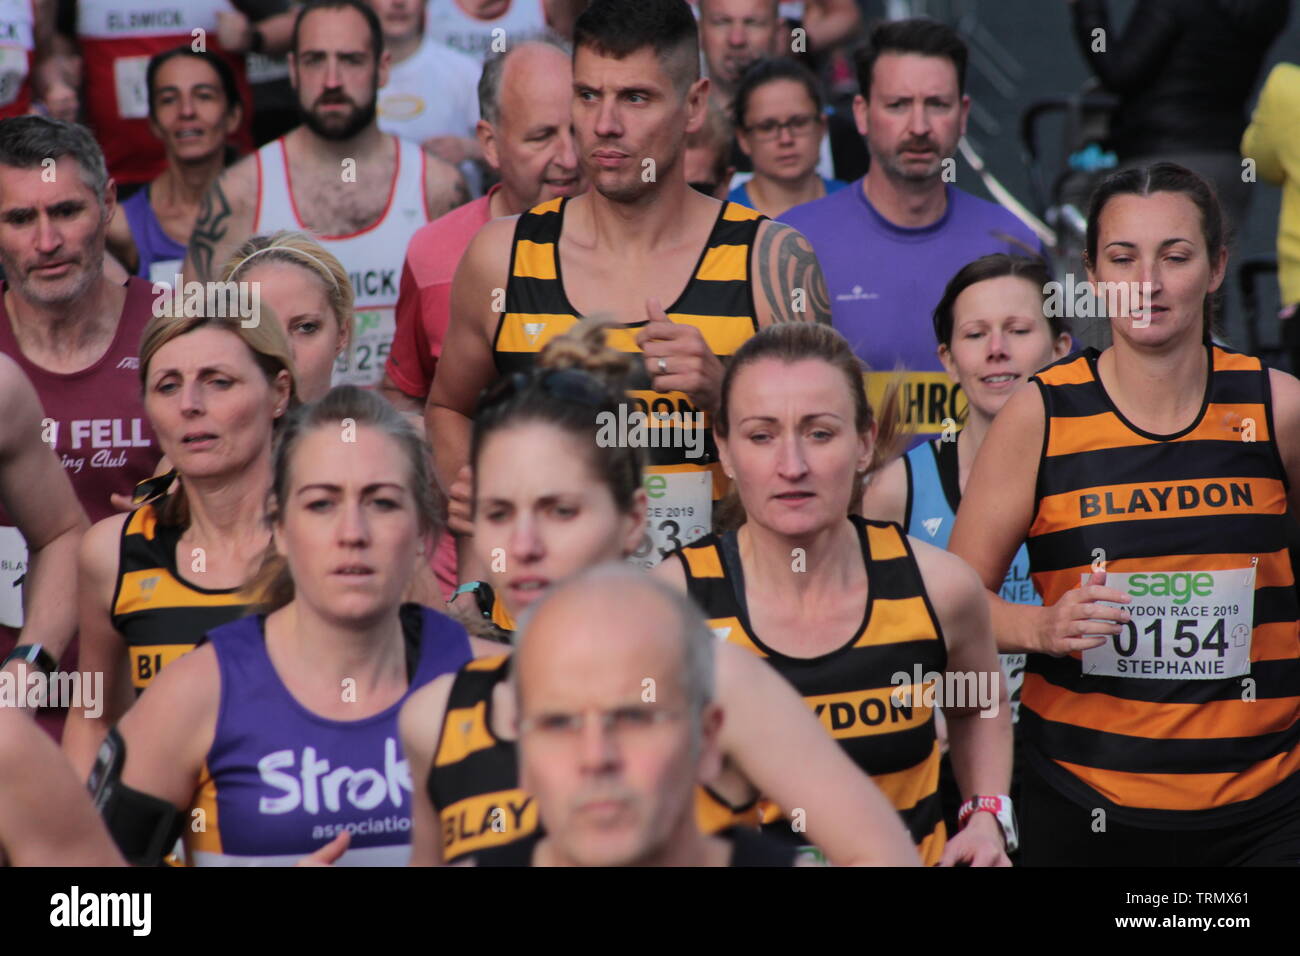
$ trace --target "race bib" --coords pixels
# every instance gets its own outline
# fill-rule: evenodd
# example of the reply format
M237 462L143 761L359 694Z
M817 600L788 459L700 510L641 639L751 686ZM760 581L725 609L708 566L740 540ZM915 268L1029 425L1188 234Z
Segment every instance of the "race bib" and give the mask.
M1021 689L1023 684L1025 667L1027 658L1025 654L998 654L1006 687L1013 723L1017 722L1020 703Z
M0 46L0 107L8 106L17 99L28 73L28 55L27 50L11 46Z
M28 567L28 550L22 534L15 527L0 527L0 624L11 628L20 629L24 623L22 582Z
M1130 593L1133 602L1124 606L1132 616L1122 631L1100 646L1083 652L1082 669L1084 674L1151 679L1215 680L1249 674L1256 559L1249 568L1215 571L1107 573L1106 586Z
M336 360L332 382L333 385L349 384L364 387L374 387L380 385L395 330L395 315L393 307L376 307L356 311L353 337L348 350Z
M685 472L665 473L647 469L644 484L649 500L647 512L648 523L647 540L633 556L635 562L646 568L655 566L671 552L708 534L712 526L712 473L706 470Z
M183 259L166 259L152 262L149 267L149 277L152 284L164 284L170 289L181 270Z
M139 119L148 117L147 67L150 57L146 56L120 58L114 61L114 79L119 115L121 119Z

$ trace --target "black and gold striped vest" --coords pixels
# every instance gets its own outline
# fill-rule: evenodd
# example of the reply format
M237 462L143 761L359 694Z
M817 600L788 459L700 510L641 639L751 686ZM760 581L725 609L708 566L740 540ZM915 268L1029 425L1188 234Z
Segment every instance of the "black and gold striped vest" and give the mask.
M453 679L438 746L425 787L440 824L444 862L451 862L478 851L511 843L540 829L537 807L532 796L519 788L516 742L496 738L491 729L492 690L507 676L509 654L477 659L464 666ZM758 823L757 801L741 808L732 808L705 787L696 788L696 817L702 831L711 834L735 825L754 825Z
M538 352L552 339L582 321L565 293L557 250L562 230L567 199L560 197L535 207L520 216L516 228L504 305L493 343L495 366L501 375L531 370ZM723 361L758 330L749 266L752 246L760 224L766 217L738 204L727 202L722 207L692 276L681 296L664 311L673 322L695 326L718 358ZM715 473L714 499L724 490L708 413L701 458L687 458L683 447L649 447L645 449L650 472L696 471L704 467ZM629 395L636 409L651 417L656 413L694 413L698 410L683 392L655 392L643 362L636 362L629 382ZM639 354L636 337L646 323L642 321L611 329L606 339L612 348Z
M771 649L755 634L746 612L735 532L710 536L680 550L690 595L703 610L717 636L767 659L799 692L824 726L863 771L867 772L900 812L927 866L938 862L947 837L938 790L940 758L933 707L925 706L923 688L908 681L907 706L898 703L900 686L893 680L895 674L943 674L947 664L946 644L907 537L897 525L851 517L860 537L869 585L863 624L843 647L815 658L793 658Z
M141 694L163 667L193 649L208 630L243 616L248 610L239 589L203 589L184 580L176 569L176 547L182 529L158 524L153 504L146 504L132 513L124 526L119 549L118 577L112 604L111 622L127 645L133 687Z
M1186 680L1197 641L1222 652L1236 638L1201 627L1189 612L1172 632L1126 633L1112 638L1117 653L1132 653L1137 641L1170 676L1122 676L1085 672L1083 656L1028 655L1019 725L1028 758L1057 790L1084 806L1100 807L1127 825L1163 828L1223 826L1262 814L1300 790L1300 629L1283 517L1288 507L1285 471L1274 443L1270 377L1258 359L1212 345L1209 349L1210 375L1200 416L1184 431L1164 436L1143 432L1127 421L1111 401L1097 375L1098 352L1091 350L1060 360L1035 376L1045 404L1046 433L1039 465L1035 513L1027 539L1032 576L1046 606L1077 586L1100 558L1107 572L1146 573L1146 581L1193 580L1202 573L1248 569L1257 558L1248 676ZM1154 623L1189 606L1180 596L1142 584L1146 594L1129 607L1153 606Z

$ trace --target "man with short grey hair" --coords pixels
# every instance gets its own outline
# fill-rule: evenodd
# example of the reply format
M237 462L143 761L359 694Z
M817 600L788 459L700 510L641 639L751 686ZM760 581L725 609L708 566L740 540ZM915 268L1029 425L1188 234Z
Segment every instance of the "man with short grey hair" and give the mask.
M86 128L36 115L0 120L0 260L7 280L0 284L0 353L7 354L33 384L40 408L32 411L41 441L52 447L91 522L113 515L112 494L130 494L136 483L153 475L160 454L144 410L139 382L138 348L145 325L152 318L154 297L149 282L135 277L119 284L104 274L104 237L115 207L115 189L98 146ZM81 515L72 513L63 523L51 523L66 512L58 488L31 478L25 500L6 493L0 506L0 660L9 652L21 629L36 630L36 622L52 616L59 621L38 643L50 645L23 653L35 665L48 668L73 634L76 602L49 602L27 577L31 621L25 620L21 588L15 587L29 571L29 557L73 568ZM52 543L62 530L72 535L63 558L50 557ZM33 523L33 507L51 509L51 520ZM64 658L63 663L70 670L76 658Z
M544 831L476 854L476 865L591 866L794 866L796 849L738 826L707 837L700 831L695 814L696 785L712 781L721 768L719 735L724 713L714 701L715 637L690 600L629 565L607 563L565 581L528 609L520 624L512 670L517 702L521 788L535 797Z
M450 318L450 288L458 263L477 231L494 217L516 215L554 197L575 195L585 188L571 133L572 70L570 55L560 42L539 38L518 43L487 61L478 85L480 115L476 133L486 161L500 176L500 181L484 196L418 229L410 240L399 287L394 336L381 389L399 409L423 415ZM457 586L457 552L450 536L444 537L431 560L445 599Z

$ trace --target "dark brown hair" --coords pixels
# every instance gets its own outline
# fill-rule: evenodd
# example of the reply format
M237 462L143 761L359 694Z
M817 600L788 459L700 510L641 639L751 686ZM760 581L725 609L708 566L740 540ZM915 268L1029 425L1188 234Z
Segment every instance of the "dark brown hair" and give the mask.
M1112 174L1100 183L1092 195L1087 219L1086 242L1086 264L1095 271L1097 260L1100 217L1106 206L1115 197L1121 195L1148 196L1160 192L1182 193L1196 205L1201 215L1201 225L1211 269L1230 241L1218 197L1212 186L1193 171L1173 163L1161 162L1144 167L1122 170ZM1204 304L1203 338L1208 343L1217 327L1216 294L1207 292Z
M1040 258L996 253L981 257L962 267L949 281L940 300L933 313L933 321L936 338L939 344L950 346L955 322L953 311L956 300L967 288L984 281L1007 276L1023 279L1038 288L1043 305L1047 302L1048 288L1052 279L1046 263ZM1064 317L1044 310L1043 315L1049 325L1053 341L1061 334L1071 331Z

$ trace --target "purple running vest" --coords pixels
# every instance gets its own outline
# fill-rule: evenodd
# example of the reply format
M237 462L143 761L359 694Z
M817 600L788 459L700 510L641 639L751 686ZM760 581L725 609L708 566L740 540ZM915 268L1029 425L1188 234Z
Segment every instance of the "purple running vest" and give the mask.
M193 808L203 811L204 831L184 833L191 864L202 866L291 865L336 837L345 828L352 832L351 844L337 865L405 865L409 856L412 779L399 742L398 713L411 693L445 673L454 672L473 658L468 636L461 624L430 608L408 603L402 607L403 630L419 633L419 662L407 693L387 710L359 721L335 721L311 713L292 696L281 681L266 652L263 615L249 616L214 629L207 635L218 657L221 679L221 699L213 744L208 754Z

